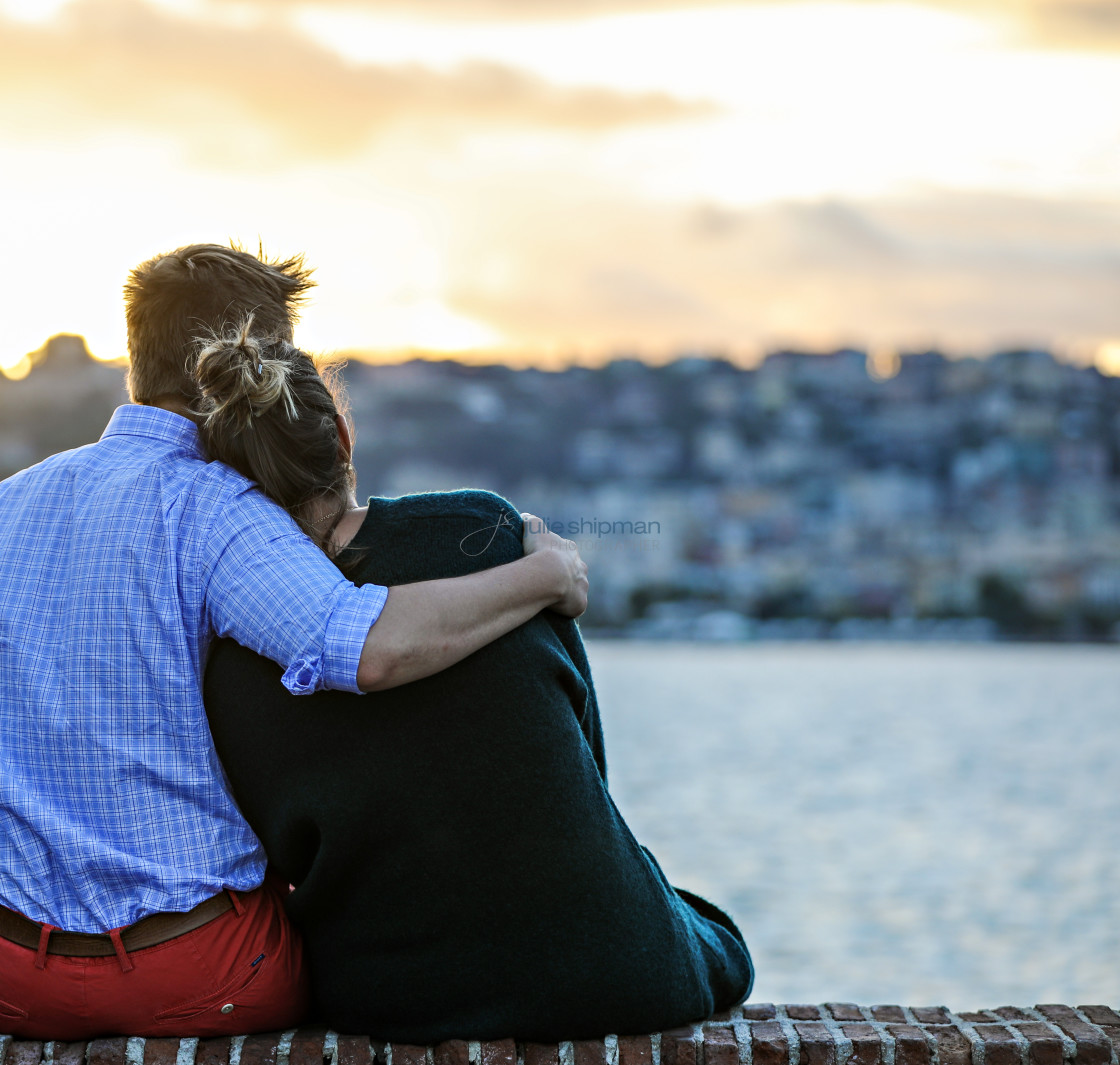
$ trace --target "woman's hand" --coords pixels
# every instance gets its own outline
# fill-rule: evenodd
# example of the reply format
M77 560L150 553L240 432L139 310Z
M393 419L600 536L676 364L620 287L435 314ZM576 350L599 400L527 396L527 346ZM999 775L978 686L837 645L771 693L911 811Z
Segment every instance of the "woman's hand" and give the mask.
M540 517L522 512L523 526L523 548L526 556L548 551L547 557L553 560L556 569L559 595L551 608L568 617L578 617L584 613L587 607L589 586L587 565L581 558L576 544L548 530Z

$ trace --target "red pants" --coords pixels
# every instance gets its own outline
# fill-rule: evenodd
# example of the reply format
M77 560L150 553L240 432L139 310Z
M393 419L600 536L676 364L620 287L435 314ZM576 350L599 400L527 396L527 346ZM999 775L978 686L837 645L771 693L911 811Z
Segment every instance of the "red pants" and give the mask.
M107 1035L169 1036L214 1036L281 1030L295 1026L305 1018L309 991L298 933L292 928L282 907L287 888L269 880L257 891L234 895L236 906L201 927L152 947L127 953L127 964L116 956L87 958L47 954L43 969L36 966L36 951L0 938L0 1032L24 1038L76 1041Z

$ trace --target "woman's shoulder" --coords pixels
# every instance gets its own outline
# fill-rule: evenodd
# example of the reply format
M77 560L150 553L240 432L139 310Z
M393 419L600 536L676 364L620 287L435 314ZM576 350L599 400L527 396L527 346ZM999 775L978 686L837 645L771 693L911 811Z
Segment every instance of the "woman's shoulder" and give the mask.
M520 519L519 513L510 501L498 494L488 490L473 488L463 488L458 490L425 492L392 497L370 497L368 503L367 521L402 521L422 517L436 517L446 519L504 514Z
M502 496L486 490L469 488L452 491L420 493L396 497L370 497L365 519L337 561L353 582L393 584L456 576L512 561L522 554L522 520L516 508Z

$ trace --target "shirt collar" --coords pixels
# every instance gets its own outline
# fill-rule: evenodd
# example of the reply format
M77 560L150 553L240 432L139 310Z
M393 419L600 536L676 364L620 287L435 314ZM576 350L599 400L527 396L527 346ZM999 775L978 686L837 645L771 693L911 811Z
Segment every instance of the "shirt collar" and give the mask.
M140 436L161 441L172 445L177 449L188 452L193 457L204 458L196 425L187 418L162 408L137 404L125 404L116 409L101 437L103 439L114 436Z

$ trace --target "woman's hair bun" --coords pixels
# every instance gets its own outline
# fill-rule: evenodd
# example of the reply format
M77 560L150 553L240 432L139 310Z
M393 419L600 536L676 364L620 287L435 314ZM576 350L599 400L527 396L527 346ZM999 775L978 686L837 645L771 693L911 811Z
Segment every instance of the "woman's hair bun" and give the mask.
M222 462L256 484L262 493L287 510L304 533L323 550L333 555L332 533L352 503L355 486L353 469L340 423L338 402L310 357L282 337L253 335L251 316L234 330L197 339L200 347L194 374L200 395L193 413L198 417L200 441L207 460Z
M202 399L200 414L207 423L229 420L239 428L251 428L253 417L263 414L280 402L289 421L298 420L298 411L291 392L290 376L299 351L282 339L254 336L251 331L254 317L250 314L238 328L225 334L215 334L198 340L201 346L194 373Z

